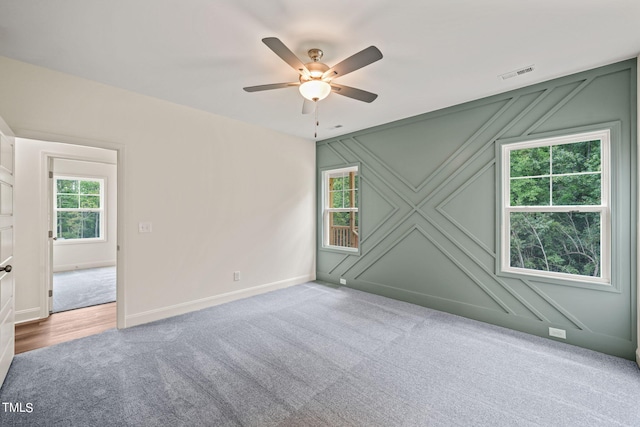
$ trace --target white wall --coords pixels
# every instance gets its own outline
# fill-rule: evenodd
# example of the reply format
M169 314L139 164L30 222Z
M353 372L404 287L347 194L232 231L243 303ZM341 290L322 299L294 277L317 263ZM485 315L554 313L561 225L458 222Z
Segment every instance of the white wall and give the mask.
M104 194L104 240L96 242L92 241L71 241L67 242L59 240L53 243L53 271L56 272L87 268L110 266L116 265L116 257L117 235L116 231L117 207L117 181L116 152L104 150L107 154L111 154L113 164L73 160L62 158L53 158L53 170L56 175L91 178L100 178L104 180L103 190ZM85 147L71 146L81 148Z
M118 241L119 325L127 326L157 319L280 287L315 279L315 145L311 142L204 112L1 57L0 58L0 114L18 136L65 142L80 142L118 150ZM152 222L153 233L137 233L140 221ZM241 270L241 281L234 282L232 273ZM16 243L26 237L16 227Z

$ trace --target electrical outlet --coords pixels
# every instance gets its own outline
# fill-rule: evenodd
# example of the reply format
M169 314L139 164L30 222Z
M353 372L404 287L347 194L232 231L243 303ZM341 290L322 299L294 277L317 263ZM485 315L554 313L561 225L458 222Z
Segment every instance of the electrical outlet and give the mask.
M235 271L234 274L234 281L240 281L240 271Z
M346 285L347 283L346 279L342 278L340 278L339 281L341 285Z
M564 339L566 339L566 330L562 329L555 328L549 327L549 335L553 337Z

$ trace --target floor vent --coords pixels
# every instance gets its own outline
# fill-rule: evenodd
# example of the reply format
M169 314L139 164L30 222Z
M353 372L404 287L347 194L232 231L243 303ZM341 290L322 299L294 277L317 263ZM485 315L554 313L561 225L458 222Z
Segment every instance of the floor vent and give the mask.
M498 76L503 80L505 80L518 76L534 71L535 65L531 65L517 70Z

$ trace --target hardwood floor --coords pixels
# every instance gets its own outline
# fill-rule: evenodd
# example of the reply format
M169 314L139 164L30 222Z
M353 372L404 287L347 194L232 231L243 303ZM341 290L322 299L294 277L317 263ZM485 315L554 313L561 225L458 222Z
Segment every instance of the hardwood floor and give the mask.
M17 354L36 349L96 334L116 327L116 302L86 308L51 314L47 319L24 324L16 325L15 330L15 353Z

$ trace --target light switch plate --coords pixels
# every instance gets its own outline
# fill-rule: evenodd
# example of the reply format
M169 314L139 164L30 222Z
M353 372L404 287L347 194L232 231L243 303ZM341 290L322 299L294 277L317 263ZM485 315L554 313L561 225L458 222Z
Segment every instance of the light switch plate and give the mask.
M148 233L152 232L152 223L150 222L139 222L139 227L138 229L139 233Z

